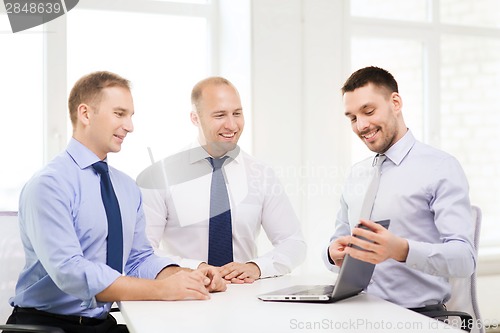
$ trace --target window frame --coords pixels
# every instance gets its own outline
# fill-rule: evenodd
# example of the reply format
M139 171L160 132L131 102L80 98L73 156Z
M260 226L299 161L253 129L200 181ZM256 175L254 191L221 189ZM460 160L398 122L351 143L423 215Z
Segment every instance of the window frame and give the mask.
M422 142L437 147L441 147L441 109L442 105L440 81L441 59L441 38L445 35L450 35L470 37L477 37L500 38L500 28L452 24L440 21L440 1L428 1L428 19L422 22L359 17L351 16L350 1L345 1L343 15L344 19L343 48L344 55L343 68L350 69L351 49L350 44L353 37L397 38L417 41L423 43L424 50L423 73L423 134ZM492 239L487 239L481 243L481 253L500 253L500 249ZM348 77L349 73L345 72L343 77ZM485 222L485 214L483 214L483 226ZM481 203L471 202L476 205Z
M66 147L67 143L69 118L67 112L67 69L67 19L70 19L71 11L57 19L44 24L44 84L45 89L44 94L45 99L44 108L44 157L43 164L45 164ZM212 0L204 4L165 2L150 0L133 1L129 0L116 1L85 0L78 3L74 10L88 9L94 10L157 14L196 17L204 17L209 23L207 31L210 48L208 52L211 56L210 69L213 73L218 71L219 41L218 37L218 0Z
M75 10L94 10L139 13L149 13L159 15L194 17L202 17L208 22L207 31L207 45L209 57L209 72L218 73L220 69L219 57L221 48L219 39L220 19L219 0L211 0L206 3L191 3L163 2L152 0L131 0L111 1L87 0L80 1L75 8L63 15L38 27L36 31L28 30L16 33L19 34L42 33L42 54L38 55L43 58L42 67L43 104L41 108L42 116L42 137L36 140L42 140L41 157L40 165L45 165L52 159L65 149L71 132L71 128L67 109L68 87L68 64L67 21ZM7 19L5 7L1 4L0 13ZM17 207L6 207L10 210L17 210ZM26 180L30 179L31 175L26 175Z

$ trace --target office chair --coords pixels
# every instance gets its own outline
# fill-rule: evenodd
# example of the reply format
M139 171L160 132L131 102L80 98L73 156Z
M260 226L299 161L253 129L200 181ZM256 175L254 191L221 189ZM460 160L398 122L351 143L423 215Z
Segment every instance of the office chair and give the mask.
M435 311L428 316L435 318L448 317L448 322L454 326L459 327L467 332L480 333L485 333L485 329L481 320L477 299L476 286L476 271L469 278L450 278L450 282L452 290L450 300L446 303L447 311ZM482 214L480 208L476 206L472 206L472 212L474 224L474 236L473 240L474 248L477 256L480 236ZM460 318L460 325L453 325L454 323L458 324L455 318Z
M65 333L61 328L45 326L37 325L23 325L11 324L8 324L4 325L0 325L0 330L12 332L28 332L49 333Z

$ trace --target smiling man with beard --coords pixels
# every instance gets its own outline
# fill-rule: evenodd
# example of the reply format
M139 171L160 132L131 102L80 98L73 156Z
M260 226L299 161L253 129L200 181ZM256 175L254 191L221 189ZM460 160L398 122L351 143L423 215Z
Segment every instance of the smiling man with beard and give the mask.
M429 311L442 309L449 298L451 289L447 279L451 277L469 277L475 269L476 260L472 240L474 229L466 177L459 163L453 156L417 141L405 124L402 113L403 103L394 77L384 69L373 67L366 67L352 74L342 88L345 115L349 119L353 131L376 155L353 166L341 197L341 207L336 220L335 234L331 237L329 247L324 252L324 260L329 269L334 270L341 265L345 254L364 261L377 264L367 292L424 314ZM378 188L372 209L363 214L362 204L365 193L358 188L366 188L375 170L374 164L380 157L382 162ZM373 221L390 218L391 222L388 230ZM356 228L359 222L370 229ZM348 244L357 245L360 249Z

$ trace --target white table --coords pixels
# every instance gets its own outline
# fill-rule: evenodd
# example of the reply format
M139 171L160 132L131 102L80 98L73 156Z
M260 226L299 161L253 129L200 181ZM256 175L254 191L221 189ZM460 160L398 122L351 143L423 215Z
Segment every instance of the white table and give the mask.
M339 302L326 304L304 303L265 302L258 299L256 295L296 284L328 284L335 280L333 275L311 277L287 275L283 277L259 280L253 284L239 285L229 285L227 292L211 294L212 298L207 301L173 301L169 302L147 301L123 301L119 306L129 329L132 333L179 332L231 333L292 332L435 332L463 332L447 325L373 296L363 293L359 295Z

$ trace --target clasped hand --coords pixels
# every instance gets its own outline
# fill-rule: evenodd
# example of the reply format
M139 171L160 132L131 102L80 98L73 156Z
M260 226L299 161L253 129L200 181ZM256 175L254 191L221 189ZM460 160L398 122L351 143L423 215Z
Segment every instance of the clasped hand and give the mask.
M209 293L224 291L227 289L227 283L222 277L217 268L209 265L193 270L185 268L170 266L162 271L157 278L161 280L168 280L169 282L166 289L169 300L189 299L209 299L210 297Z
M255 263L251 262L245 263L231 262L221 267L217 267L211 266L205 263L200 264L199 268L204 267L212 267L218 269L219 273L224 280L228 283L240 284L247 283L252 283L260 278L260 269Z

